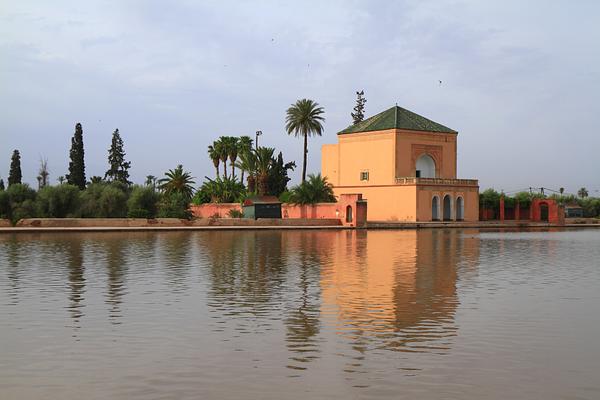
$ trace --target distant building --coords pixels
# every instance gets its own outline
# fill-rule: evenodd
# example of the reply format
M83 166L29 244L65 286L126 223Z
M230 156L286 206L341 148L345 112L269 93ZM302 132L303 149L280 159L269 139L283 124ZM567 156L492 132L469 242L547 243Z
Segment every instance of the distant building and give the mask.
M368 203L368 219L372 221L477 221L479 209L478 181L473 179L457 179L457 132L405 109L396 106L338 132L338 144L330 144L322 146L322 175L326 176L333 185L335 194L361 193Z
M565 206L565 217L568 218L583 218L584 216L584 211L582 207L577 204L570 204Z

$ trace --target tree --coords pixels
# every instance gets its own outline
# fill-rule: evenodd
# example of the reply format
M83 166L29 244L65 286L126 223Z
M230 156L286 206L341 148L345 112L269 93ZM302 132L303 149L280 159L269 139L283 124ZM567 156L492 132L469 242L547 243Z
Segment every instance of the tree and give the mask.
M239 138L238 145L238 153L240 156L244 154L251 153L253 144L253 139L248 136L242 136ZM241 177L240 181L244 184L244 173L247 172L243 169L241 169Z
M154 189L150 184L145 186L135 186L132 191L127 203L127 210L128 208L127 216L131 218L154 218L157 213L157 206L159 199L158 193L156 193Z
M227 152L228 154L231 167L231 178L235 180L235 162L237 158L238 154L238 147L239 139L236 137L228 137Z
M588 192L586 188L584 187L583 187L579 189L577 193L579 197L583 199L584 198L588 197Z
M147 186L151 186L154 191L156 189L156 185L157 177L156 177L153 175L147 175L146 178L145 185Z
M302 182L304 182L306 177L307 155L307 140L308 136L317 135L321 135L323 131L322 122L326 121L322 115L325 110L312 100L306 99L300 99L287 110L286 121L286 130L288 134L293 134L297 137L302 136L304 140L303 155Z
M273 195L278 197L280 194L287 190L287 183L292 179L288 177L288 170L293 171L296 166L295 162L284 163L281 151L279 152L278 157L271 160L271 167L268 174L268 194Z
M128 185L132 184L129 180L129 170L131 163L125 161L125 156L126 154L123 147L123 141L117 128L113 133L112 137L111 146L108 151L108 156L109 168L106 172L104 178L110 181L117 181Z
M103 177L99 176L92 176L90 179L90 184L96 184L103 183L104 181Z
M356 105L354 108L354 112L352 113L351 114L353 120L353 124L356 124L363 121L364 117L364 112L365 104L367 101L363 96L365 91L361 90L356 92L357 96Z
M208 148L208 153L209 157L213 163L216 173L216 178L219 178L219 167L221 159L220 158L220 154L217 150L216 148L217 146L216 142L213 142L213 145L209 145Z
M257 165L256 154L252 149L239 153L239 159L235 165L242 171L242 180L244 175L244 171L248 173L247 182L247 190L251 193L255 192L256 186L256 177Z
M5 185L3 179L0 179L0 191L4 191L5 189Z
M47 165L47 159L41 158L40 159L40 168L38 173L38 177L37 177L39 185L38 189L41 189L47 186L49 182L49 173Z
M260 147L255 151L256 155L258 182L258 195L263 196L268 192L268 177L269 171L272 165L272 161L274 150L274 148Z
M64 184L64 183L66 180L65 176L62 176L62 175L58 177L57 180L61 185Z
M45 186L38 191L36 201L37 209L40 217L61 218L74 215L79 210L79 189L75 186L66 184L68 185L49 186Z
M228 148L228 144L227 137L222 136L218 140L214 142L214 146L215 150L219 156L220 160L223 164L223 178L226 179L227 177L227 162L229 155Z
M308 180L292 188L290 192L290 202L303 205L308 204L313 204L321 202L335 202L336 200L333 191L333 187L327 180L327 178L323 177L319 174L309 174Z
M165 173L166 177L159 180L159 188L167 195L174 193L179 193L188 200L192 199L193 191L193 185L194 183L193 178L190 173L183 170L183 167L180 163L176 168Z
M10 169L8 179L8 185L9 187L14 184L21 184L22 182L21 159L19 150L14 149L11 159Z
M77 186L81 190L85 189L86 184L84 154L83 133L81 124L77 123L75 127L75 132L71 142L69 172L66 176L67 183Z

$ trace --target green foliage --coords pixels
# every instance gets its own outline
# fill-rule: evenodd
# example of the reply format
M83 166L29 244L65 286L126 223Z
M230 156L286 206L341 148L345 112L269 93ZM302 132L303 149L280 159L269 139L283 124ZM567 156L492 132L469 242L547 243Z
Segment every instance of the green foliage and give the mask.
M180 163L176 168L165 173L165 178L159 180L159 188L167 195L178 193L185 198L188 203L192 199L194 189L192 185L194 184L193 178L190 173L183 170L183 166Z
M243 177L244 173L248 173L247 186L248 192L254 193L256 189L256 185L257 164L256 153L251 149L242 151L239 155L239 161L235 164L242 172L242 176L241 181L243 185L244 182Z
M291 192L287 190L285 191L279 195L279 200L283 203L291 203Z
M278 196L282 193L287 190L287 183L292 179L288 177L288 170L293 171L296 166L295 162L284 163L282 154L280 151L276 159L272 158L271 161L271 167L268 172L267 185L267 193L270 195Z
M333 192L333 186L329 183L325 177L321 177L321 174L309 174L308 180L292 188L290 192L289 201L290 203L303 205L324 202L337 202Z
M584 187L583 187L579 189L577 193L578 196L583 199L589 196L587 189Z
M8 186L16 184L21 184L22 182L21 159L19 150L15 149L12 154L10 167L8 179Z
M79 206L79 197L80 193L79 188L73 185L65 184L67 185L49 186L44 187L38 191L36 200L37 210L36 216L50 218L63 218L69 216L73 216L77 213Z
M356 92L357 96L356 105L354 108L354 112L350 114L353 120L353 124L356 124L363 121L364 117L364 113L365 103L368 101L362 96L364 96L364 92L363 90Z
M37 193L26 184L15 183L11 185L4 191L2 191L2 198L0 201L0 213L3 218L11 219L14 224L20 219L34 217L36 216L36 206L35 201Z
M293 134L297 137L302 136L304 140L303 155L302 183L306 177L307 151L307 140L308 136L316 135L321 136L323 129L322 123L326 120L322 115L325 110L312 100L308 99L301 99L289 107L286 113L286 130L288 134Z
M246 196L246 190L241 182L240 182L235 179L225 178L227 179L216 178L218 179L205 181L192 200L192 204L217 203L232 203L241 202Z
M163 193L159 202L158 217L163 218L170 218L191 219L192 215L189 209L189 204L188 200L184 194L180 192L171 192L169 193Z
M153 218L156 216L158 208L159 196L152 186L134 186L130 196L127 202L127 216L131 218Z
M125 156L126 154L123 147L123 141L117 128L114 132L112 137L111 146L108 151L108 156L109 168L106 172L104 178L109 181L116 181L128 185L132 184L129 180L129 170L131 163L125 161Z
M215 145L215 144L208 146L208 153L209 157L213 163L214 166L216 171L216 176L218 179L219 175L220 155L220 153L216 150Z
M71 142L69 172L66 176L66 179L69 184L77 186L82 191L86 185L84 154L83 133L81 123L76 123L75 132Z
M117 182L109 183L104 183L90 184L87 189L80 193L80 203L79 216L86 218L112 218L125 217L127 213L127 207L128 193L127 188L124 184Z
M239 210L235 209L231 209L230 211L229 209L228 215L232 218L243 218L243 212Z
M495 190L490 188L479 194L479 199L480 207L482 208L499 209L499 202L501 194Z
M4 181L3 179L0 179L0 191L4 191L5 190L5 186Z

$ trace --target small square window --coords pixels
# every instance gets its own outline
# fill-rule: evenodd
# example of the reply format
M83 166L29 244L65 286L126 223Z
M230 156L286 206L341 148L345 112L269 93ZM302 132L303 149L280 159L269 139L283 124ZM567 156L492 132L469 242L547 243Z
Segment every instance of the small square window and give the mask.
M360 180L363 181L368 181L369 179L369 172L367 171L361 171L360 176Z

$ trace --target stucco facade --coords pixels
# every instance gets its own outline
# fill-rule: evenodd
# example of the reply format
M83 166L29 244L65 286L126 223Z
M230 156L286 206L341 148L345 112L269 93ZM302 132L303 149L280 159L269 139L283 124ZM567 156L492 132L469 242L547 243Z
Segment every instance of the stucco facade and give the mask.
M394 107L338 133L338 143L323 145L321 173L333 184L336 196L348 193L361 193L368 203L368 219L374 221L415 221L451 220L478 221L478 181L471 179L457 179L457 132L398 107Z

